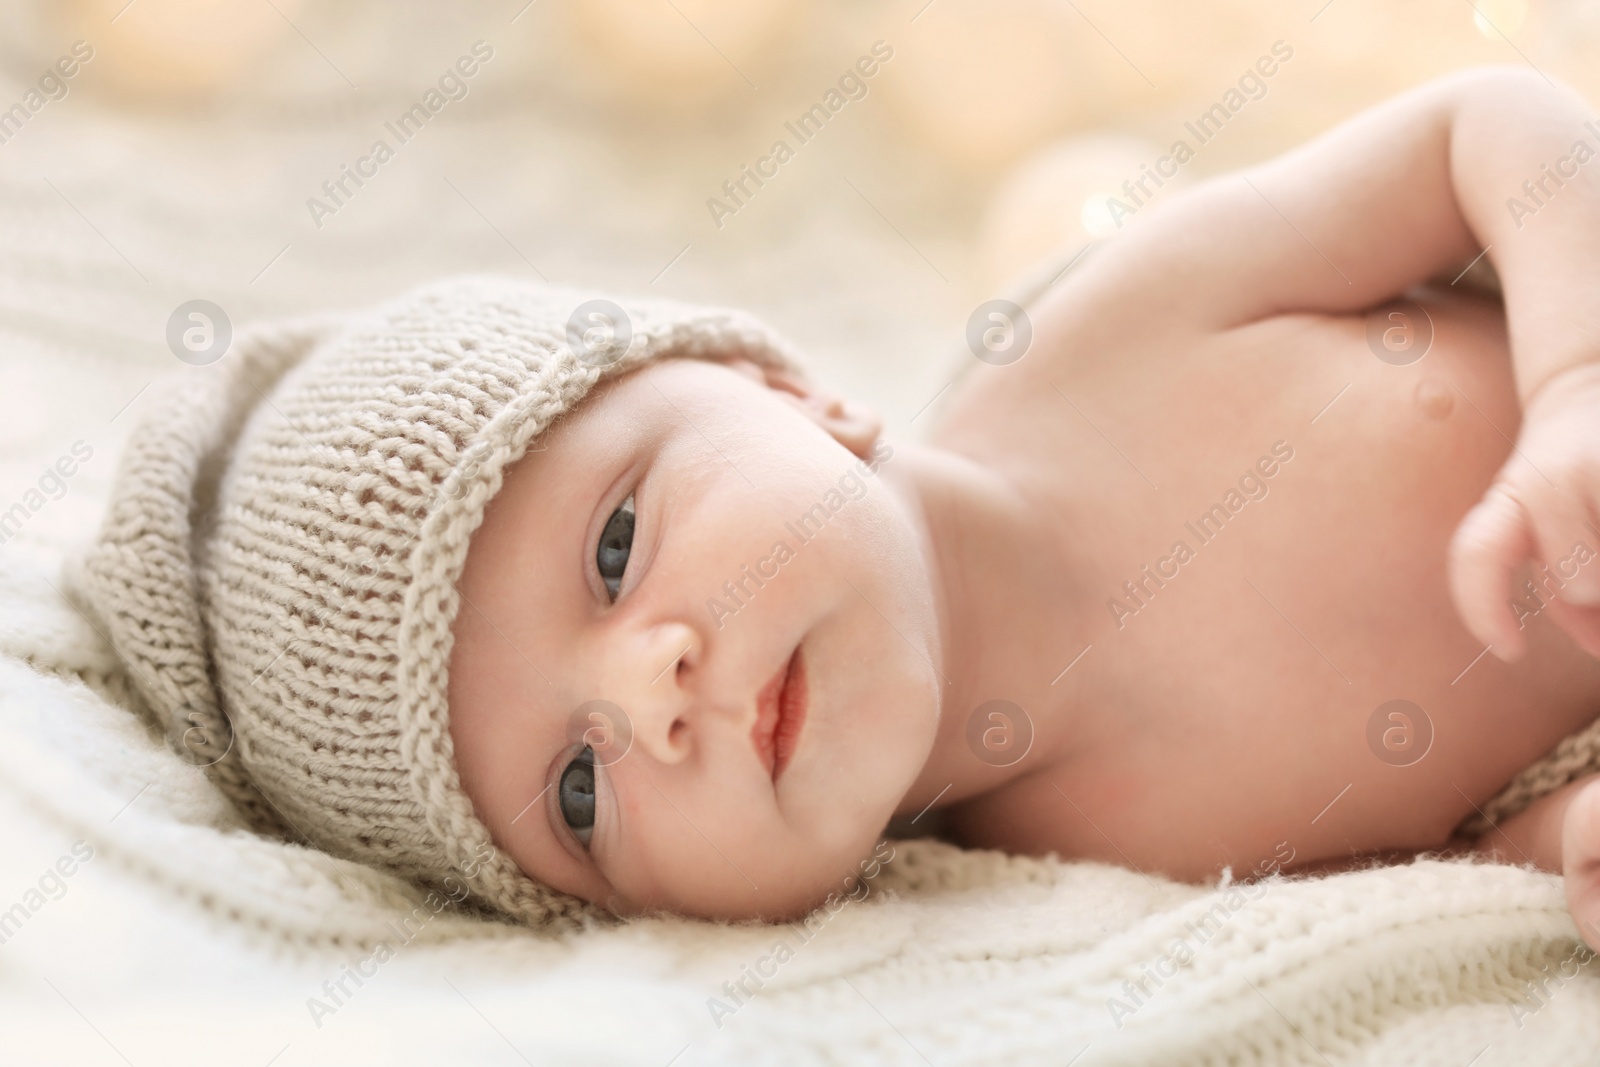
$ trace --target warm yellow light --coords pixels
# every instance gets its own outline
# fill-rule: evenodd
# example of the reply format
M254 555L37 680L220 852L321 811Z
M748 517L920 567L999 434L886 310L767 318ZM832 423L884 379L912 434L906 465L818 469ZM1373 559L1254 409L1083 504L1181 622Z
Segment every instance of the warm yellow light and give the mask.
M1474 25L1483 36L1496 41L1514 36L1524 23L1528 10L1527 0L1472 0L1474 10L1473 19Z
M1109 210L1109 200L1113 194L1098 189L1084 201L1080 210L1079 219L1084 230L1090 237L1097 238L1107 237L1116 232L1118 227Z
M979 238L979 274L982 287L996 290L1050 256L1079 245L1087 239L1098 239L1117 233L1119 218L1112 215L1110 198L1130 195L1121 191L1125 182L1137 182L1165 152L1158 144L1140 138L1096 133L1055 142L1021 162L999 183L987 207ZM1136 209L1130 199L1118 213L1124 225ZM1168 189L1181 185L1187 176L1181 172L1164 180Z
M805 14L797 0L682 0L642 3L637 0L584 0L566 6L575 44L585 51L598 74L627 91L638 103L659 105L692 102L716 93L732 91L755 92L768 74L766 58Z
M1104 47L1070 6L1045 0L940 0L925 9L915 24L889 25L881 32L896 48L895 60L884 81L885 93L906 129L951 160L978 171L1003 167L1109 99L1113 87L1096 83L1090 63L1095 47Z
M94 49L93 80L120 95L174 99L202 96L246 77L253 65L295 32L293 22L300 21L303 0L276 0L275 4L238 3L233 0L161 0L131 3L126 0L60 0L49 8L66 33L84 38ZM337 67L326 76L333 80Z

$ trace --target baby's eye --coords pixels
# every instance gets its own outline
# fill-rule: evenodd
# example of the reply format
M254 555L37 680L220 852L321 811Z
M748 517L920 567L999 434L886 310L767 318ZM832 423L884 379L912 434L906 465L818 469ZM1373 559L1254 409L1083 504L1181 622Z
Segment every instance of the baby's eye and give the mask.
M621 580L625 572L631 548L635 523L634 499L631 494L611 515L600 536L596 552L596 562L599 573L607 588L610 598L614 602L619 592Z
M558 806L563 819L578 840L587 848L591 837L595 814L596 802L593 751L587 746L563 769L558 786Z

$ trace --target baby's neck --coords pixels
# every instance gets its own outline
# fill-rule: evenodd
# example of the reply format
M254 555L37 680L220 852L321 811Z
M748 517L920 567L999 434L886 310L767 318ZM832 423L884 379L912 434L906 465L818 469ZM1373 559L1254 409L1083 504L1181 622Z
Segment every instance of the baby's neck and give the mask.
M1059 518L1040 517L998 474L954 452L910 443L895 443L894 459L880 469L886 486L898 496L920 530L939 620L940 646L932 656L941 695L940 720L933 748L920 775L897 808L897 815L916 814L935 801L941 806L986 792L1041 766L1041 760L1069 757L1086 743L1081 719L1064 706L1067 687L1052 688L1052 679L1087 643L1089 599L1068 593L1082 583L1057 548ZM1029 756L1008 763L1012 753L1004 750L1006 722L991 715L1019 717L1001 704L978 710L998 699L1018 706L1022 720L1009 723L1025 741ZM999 726L976 753L972 735ZM975 713L984 725L969 732Z

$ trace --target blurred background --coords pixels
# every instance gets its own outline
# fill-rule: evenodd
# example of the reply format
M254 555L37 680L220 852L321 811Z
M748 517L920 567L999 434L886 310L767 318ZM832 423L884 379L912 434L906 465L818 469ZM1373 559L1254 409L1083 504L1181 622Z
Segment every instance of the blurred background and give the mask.
M0 5L0 370L12 405L0 424L1 498L17 496L45 461L81 437L111 457L142 389L156 374L183 370L164 339L172 309L195 298L217 303L236 328L256 318L368 303L445 272L485 271L753 309L797 341L838 387L881 408L902 434L966 358L962 334L969 313L1059 246L1116 230L1106 200L1183 138L1197 152L1158 193L1286 149L1359 110L1440 73L1483 62L1533 66L1600 99L1600 4L1592 0L609 0L461 0L449 4L363 0L8 0ZM1202 146L1187 126L1220 102L1231 116ZM86 465L83 483L104 485L110 460ZM78 492L85 523L96 509Z

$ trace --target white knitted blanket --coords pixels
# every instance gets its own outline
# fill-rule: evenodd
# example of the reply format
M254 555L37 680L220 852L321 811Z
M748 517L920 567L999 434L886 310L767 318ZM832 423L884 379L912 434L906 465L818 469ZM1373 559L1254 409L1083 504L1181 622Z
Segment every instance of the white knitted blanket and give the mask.
M0 1000L7 1004L0 1059L21 1062L170 1064L469 1063L679 1064L848 1063L1380 1063L1440 1065L1589 1062L1600 1034L1600 983L1585 973L1557 879L1520 869L1430 861L1327 878L1201 889L1094 864L1025 860L903 842L862 901L842 900L799 926L725 926L685 920L642 921L552 941L523 929L427 909L422 893L375 871L249 834L200 772L163 747L123 705L118 663L85 620L58 594L53 551L13 541L0 558L0 827Z
M369 302L430 276L461 270L526 269L484 222L485 215L562 279L643 290L683 241L647 223L660 209L619 220L590 209L584 222L626 234L636 273L581 258L608 237L547 232L549 183L517 196L457 164L462 144L499 144L510 120L492 109L430 133L364 200L318 233L307 228L301 203L327 161L360 144L368 117L328 125L320 154L299 126L291 148L306 160L270 169L291 147L267 122L248 136L220 119L176 128L103 119L72 97L40 115L0 155L0 515L24 509L0 547L0 1063L77 1064L641 1064L647 1067L804 1062L916 1064L1377 1063L1444 1065L1591 1062L1600 1043L1600 984L1586 972L1557 878L1521 869L1428 862L1326 878L1219 888L1188 887L1118 869L901 843L866 898L815 916L807 929L646 920L552 941L517 928L426 909L419 892L366 869L244 833L200 772L160 745L126 707L119 666L100 637L59 592L62 554L93 528L132 404L154 375L181 369L161 340L169 311L195 296L222 302L235 319ZM938 301L871 282L834 316L841 235L824 225L796 226L785 269L810 261L811 273L785 282L737 243L697 250L676 266L671 295L742 304L752 290L772 295L756 310L812 351L839 349L823 370L857 389L888 373L913 384L890 410L903 424L948 375L910 356L929 347L921 309ZM552 128L504 144L497 174L544 171L563 132ZM852 278L904 278L872 266L910 255L890 232L851 248ZM882 372L848 360L872 351ZM475 215L442 177L484 208Z

